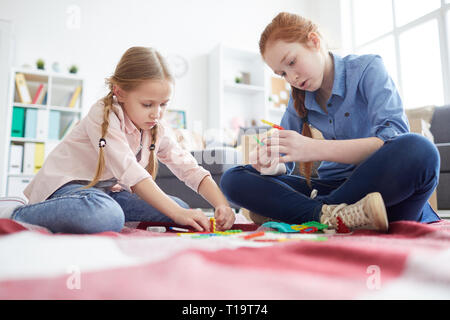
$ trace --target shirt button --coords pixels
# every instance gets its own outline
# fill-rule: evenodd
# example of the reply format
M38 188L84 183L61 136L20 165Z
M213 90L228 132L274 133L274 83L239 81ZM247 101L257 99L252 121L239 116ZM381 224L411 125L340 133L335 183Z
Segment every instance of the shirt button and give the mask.
M345 117L349 117L350 113L346 112L345 115Z
M330 118L329 123L332 124L332 120Z
M328 103L328 107L331 107L332 105L332 103Z

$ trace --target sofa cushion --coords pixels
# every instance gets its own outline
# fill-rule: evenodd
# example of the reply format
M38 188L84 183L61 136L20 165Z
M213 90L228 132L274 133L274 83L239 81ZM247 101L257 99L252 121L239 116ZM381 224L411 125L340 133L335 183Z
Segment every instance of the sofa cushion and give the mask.
M437 146L440 156L441 161L440 166L440 172L445 172L450 173L450 143L449 145L445 145Z
M450 132L449 128L450 118L450 105L445 106L436 107L432 118L430 130L434 137L434 141L436 144L443 143L450 143Z
M437 187L437 193L438 209L441 210L450 210L450 191L449 193L450 187L450 172L448 173L441 173L439 179L439 183Z
M229 148L225 147L223 148L207 149L203 150L193 151L191 153L197 161L200 166L209 171L212 175L221 174L230 168L238 165L242 164L242 156L240 152L234 148ZM169 169L163 164L159 162L158 177L172 177L177 179Z

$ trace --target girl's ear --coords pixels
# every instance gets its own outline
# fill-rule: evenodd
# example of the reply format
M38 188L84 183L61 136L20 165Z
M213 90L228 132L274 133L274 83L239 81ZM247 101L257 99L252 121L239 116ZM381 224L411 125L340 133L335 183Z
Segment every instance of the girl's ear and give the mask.
M310 32L308 35L308 44L312 47L316 49L320 49L321 45L321 40L319 35L315 32Z
M122 102L125 97L124 91L119 87L119 86L115 85L113 87L113 92L114 94L117 98L119 102Z

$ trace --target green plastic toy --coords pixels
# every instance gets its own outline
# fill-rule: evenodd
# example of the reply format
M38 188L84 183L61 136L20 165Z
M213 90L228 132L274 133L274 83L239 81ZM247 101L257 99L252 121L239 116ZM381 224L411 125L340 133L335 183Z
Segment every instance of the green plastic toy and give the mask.
M275 229L276 229L280 232L289 233L296 233L301 232L302 229L313 227L317 229L317 231L323 230L328 228L328 225L322 224L318 222L314 221L303 223L301 225L297 224L293 224L293 225L287 223L270 221L263 224L261 225L264 227Z
M279 222L270 221L263 224L261 225L264 227L275 229L276 229L281 232L290 233L299 232L299 231L292 228L290 224Z

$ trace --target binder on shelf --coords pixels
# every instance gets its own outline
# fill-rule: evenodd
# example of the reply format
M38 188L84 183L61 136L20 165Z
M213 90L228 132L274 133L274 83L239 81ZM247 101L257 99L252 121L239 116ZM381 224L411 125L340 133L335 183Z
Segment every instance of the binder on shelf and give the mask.
M81 86L77 86L77 87L73 93L71 97L70 101L68 105L69 108L73 108L74 107L77 100L81 92Z
M16 73L15 79L16 83L16 89L21 103L25 103L28 104L32 102L32 101L27 83L24 74L20 73Z
M47 103L48 91L46 90L44 97L41 103L43 105L47 105Z
M34 165L35 147L35 143L31 142L26 142L24 143L23 164L23 173L26 174L33 174L34 172Z
M24 125L25 109L20 107L13 107L12 125L11 130L11 136L14 137L24 137Z
M36 173L41 169L44 162L45 152L45 147L43 143L37 143L35 144L34 163L34 172L32 173Z
M59 139L60 127L60 122L61 114L59 111L51 110L49 114L49 119L48 138L51 140L57 140Z
M8 177L8 181L7 196L12 196L21 197L25 199L26 199L25 194L24 196L23 191L28 184L30 183L31 179L32 178L18 177Z
M45 84L40 84L36 92L36 93L33 98L32 103L33 104L42 104L43 101L47 91L44 85Z
M38 109L37 118L37 120L36 139L44 140L47 139L48 131L48 114L47 110L42 109Z
M32 139L36 138L37 120L38 110L34 108L27 108L25 114L25 132L24 137L27 138L32 138Z
M15 144L11 144L10 147L10 155L9 160L8 173L13 174L20 174L22 171L23 150L24 146L22 145Z

